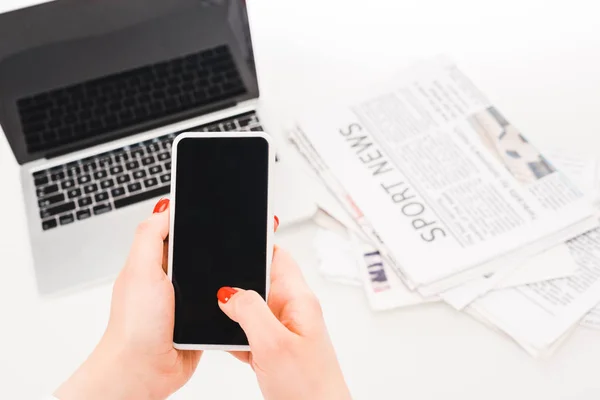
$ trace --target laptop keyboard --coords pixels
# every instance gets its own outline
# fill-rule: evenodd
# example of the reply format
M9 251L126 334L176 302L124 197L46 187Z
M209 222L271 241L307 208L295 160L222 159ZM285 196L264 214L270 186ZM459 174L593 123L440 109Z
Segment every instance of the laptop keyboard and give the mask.
M119 208L170 193L171 145L178 132L163 136L103 153L98 155L33 173L33 177L36 188L40 216L43 230L48 230L107 213ZM235 117L218 121L187 130L200 132L263 131L255 112L249 112Z
M243 94L246 90L228 47L221 46L202 52L131 70L18 100L17 105L28 151L33 152L48 150L67 144L155 121L159 118L173 115Z

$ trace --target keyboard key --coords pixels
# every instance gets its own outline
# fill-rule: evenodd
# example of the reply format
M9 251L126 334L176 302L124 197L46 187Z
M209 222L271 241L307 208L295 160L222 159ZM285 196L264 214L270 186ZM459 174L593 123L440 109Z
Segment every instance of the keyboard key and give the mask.
M155 158L153 156L149 156L142 159L142 164L145 166L147 166L155 163Z
M81 167L77 166L67 170L67 176L71 177L75 177L82 173L81 172Z
M252 120L253 119L249 116L247 117L245 117L238 119L238 124L239 122L240 127L245 127L249 125Z
M234 122L235 121L228 121L223 123L223 129L228 132L232 132L237 130L237 128Z
M124 153L119 153L114 156L114 158L115 162L119 163L121 162L125 162L129 159L129 155L128 154L123 152Z
M71 223L74 222L74 217L72 213L68 213L70 214L63 215L59 217L60 224L62 225L66 225Z
M158 173L162 172L162 167L160 165L156 165L151 167L150 166L149 173L152 175L158 174Z
M103 181L100 183L100 187L103 189L106 189L111 187L114 186L114 181L112 179L108 179L108 180Z
M67 212L72 211L75 209L75 204L74 202L70 202L68 203L64 203L60 205L41 211L40 214L41 218L44 219L60 214Z
M255 126L257 127L253 127L252 126L251 131L258 131L262 132L263 130L264 129L260 126Z
M117 187L119 188L112 189L111 192L112 197L117 197L121 196L125 194L125 189L122 187Z
M68 195L69 199L72 199L81 196L81 189L77 188L68 191Z
M140 158L144 156L144 152L143 149L139 148L141 149L135 149L131 151L131 156L134 158Z
M37 193L38 197L43 197L53 193L57 192L59 189L57 184L53 184L37 190Z
M90 197L85 197L81 199L78 202L79 207L85 207L91 204L92 204L92 198Z
M107 192L101 192L103 193L96 194L94 197L96 202L101 202L107 200L108 198L109 197Z
M67 190L73 187L75 183L74 182L72 179L68 179L62 182L61 187L63 190Z
M45 208L51 206L51 205L60 203L64 201L65 197L63 193L60 193L53 195L39 200L38 204L40 208Z
M56 219L53 218L53 219L46 220L42 222L42 228L44 231L47 230L57 227L57 223Z
M133 178L138 180L143 178L146 177L146 172L143 170L138 170L133 173Z
M171 181L171 175L169 174L163 174L165 175L161 175L160 179L162 183L167 183Z
M166 163L165 164L165 169L169 171L171 170L171 162L170 161Z
M170 141L164 141L162 144L162 148L166 150L170 150L172 146L172 142Z
M89 209L83 209L79 211L77 211L77 219L80 220L84 220L90 217L91 217L91 213Z
M98 164L99 167L102 168L112 165L112 159L109 157L103 157L99 159Z
M170 154L166 152L159 153L157 157L159 161L164 161L170 159Z
M149 178L151 179L146 179L144 182L146 188L152 187L157 185L158 183L157 179L155 178Z
M51 177L52 181L59 181L63 179L65 179L65 174L63 171L52 174Z
M107 177L107 172L102 170L101 170L99 171L98 171L93 174L95 179L98 180L103 179Z
M168 194L170 192L170 188L167 184L167 186L160 187L123 198L115 200L114 203L115 208L117 209L133 204L150 199Z
M124 174L126 175L121 175L116 178L118 184L123 184L129 182L131 178L130 177L128 174Z
M114 166L110 168L110 172L112 175L116 175L122 173L123 171L123 167L121 166Z
M90 162L92 163L85 164L82 168L84 172L90 172L98 168L95 162Z
M83 185L88 183L92 180L91 179L90 175L83 175L77 179L77 181L79 185Z
M131 170L139 168L140 165L138 161L129 161L131 162L127 162L126 165L127 170Z
M93 207L94 216L95 215L100 215L108 212L112 210L112 206L109 204L104 204Z
M149 154L150 152L154 153L160 150L160 147L158 142L154 142L147 146L147 147Z
M47 175L45 170L42 170L40 171L33 172L33 177L36 178Z
M49 183L49 177L44 175L34 179L34 182L36 186L41 186Z
M98 188L97 184L93 183L95 184L91 184L84 187L84 190L85 194L89 194L97 191L98 189Z
M141 184L137 182L130 184L127 186L130 193L131 192L135 192L141 190ZM115 207L118 208L120 207Z

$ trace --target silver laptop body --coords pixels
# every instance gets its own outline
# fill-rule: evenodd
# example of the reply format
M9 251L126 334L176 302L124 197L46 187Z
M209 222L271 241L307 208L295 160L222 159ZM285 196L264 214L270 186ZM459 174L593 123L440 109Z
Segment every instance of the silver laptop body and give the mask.
M53 2L0 15L0 123L21 169L21 178L39 292L45 295L67 291L114 277L125 261L137 224L148 216L158 198L168 196L171 142L178 133L189 131L240 131L263 130L262 117L256 112L259 92L245 5L240 1L154 0L108 0L101 2L58 0ZM278 140L282 145L275 181L275 209L283 222L294 222L310 216L316 208L298 183L305 179L286 159L284 141Z

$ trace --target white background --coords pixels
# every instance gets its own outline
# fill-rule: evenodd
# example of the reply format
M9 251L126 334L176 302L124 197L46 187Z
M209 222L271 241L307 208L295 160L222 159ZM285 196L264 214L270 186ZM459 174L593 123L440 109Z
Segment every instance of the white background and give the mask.
M441 54L449 54L517 127L539 147L557 148L590 157L600 155L600 26L594 1L518 0L493 1L489 0L247 0L250 10L264 108L283 120L316 100L339 96L394 75L399 69L418 58ZM441 304L375 314L369 310L361 290L327 283L317 273L311 242L315 229L310 224L278 233L278 241L293 251L323 305L330 332L355 399L542 399L591 399L600 397L600 332L580 328L550 361L535 360L506 338ZM3 136L0 140L0 339L0 398L32 399L49 393L83 361L101 335L107 320L111 288L108 284L57 299L41 301L36 294L16 163ZM174 397L180 399L261 398L251 370L226 354L206 353L191 382ZM33 2L14 0L1 0L0 10L7 10Z

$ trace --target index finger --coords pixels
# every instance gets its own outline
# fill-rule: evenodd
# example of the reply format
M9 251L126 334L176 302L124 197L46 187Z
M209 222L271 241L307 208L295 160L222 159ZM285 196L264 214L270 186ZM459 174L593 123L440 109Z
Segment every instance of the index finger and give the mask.
M272 284L276 283L279 284L285 283L288 290L296 291L300 290L310 290L307 285L302 272L298 265L288 252L275 244L274 249L270 275Z

